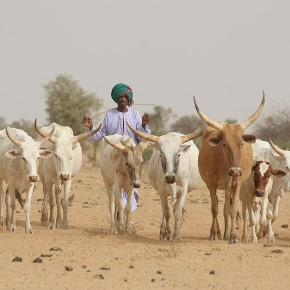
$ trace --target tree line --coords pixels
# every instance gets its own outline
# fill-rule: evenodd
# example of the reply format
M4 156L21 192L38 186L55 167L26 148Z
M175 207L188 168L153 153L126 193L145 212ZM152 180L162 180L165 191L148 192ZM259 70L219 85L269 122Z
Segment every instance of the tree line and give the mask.
M45 92L45 98L47 117L47 125L53 122L66 126L70 126L73 130L75 135L77 135L84 132L85 128L82 123L82 118L84 115L97 116L94 120L95 124L102 122L103 116L102 111L104 101L95 95L97 94L88 92L82 88L78 81L73 79L72 75L64 74L60 74L55 79L42 86ZM252 126L252 133L260 139L267 141L271 138L274 142L282 148L289 150L290 146L290 111L289 107L284 105L283 107L277 107L273 108L269 115L259 118ZM165 108L161 106L154 106L152 112L150 112L150 126L154 135L161 135L173 131L180 132L186 134L205 128L205 123L197 116L182 116L178 118L171 108ZM14 121L10 124L6 124L6 120L0 116L0 130L6 126L23 129L31 136L36 138L37 134L33 126L32 122L22 119ZM96 155L100 142L92 142L86 141L81 143L84 151L91 160L96 160ZM224 121L231 123L235 123L238 121L230 118ZM194 141L199 147L200 138Z

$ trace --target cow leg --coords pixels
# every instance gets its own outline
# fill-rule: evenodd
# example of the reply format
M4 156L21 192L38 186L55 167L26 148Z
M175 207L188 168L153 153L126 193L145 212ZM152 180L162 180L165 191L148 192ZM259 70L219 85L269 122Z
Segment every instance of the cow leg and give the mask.
M34 184L32 184L28 189L26 193L26 199L23 207L25 214L26 217L25 230L26 233L31 233L32 235L32 227L30 221L30 210L32 195L34 187Z
M159 193L160 195L162 210L163 214L162 217L162 221L160 227L160 234L159 236L160 240L168 240L170 239L171 231L169 222L170 218L170 212L169 208L167 195L166 192L163 191Z
M42 182L43 188L43 201L41 213L41 222L42 226L47 226L48 222L48 193L47 188L45 182Z
M229 239L229 219L230 215L231 197L231 192L229 190L225 190L225 195L224 212L223 211L224 217L225 226L224 235L224 239L227 240Z
M68 217L67 219L68 212L68 208L69 202L68 202L70 190L71 190L71 184L72 180L70 179L64 182L64 196L61 203L63 212L63 215L62 228L67 229L68 227Z
M56 207L55 196L53 190L53 183L50 181L49 180L46 184L46 189L47 187L49 201L50 209L50 213L48 227L50 229L54 229L55 227L55 219L56 221L55 212L55 205Z
M123 192L123 188L120 186L117 178L115 178L114 189L114 193L116 196L116 200L118 213L119 217L118 224L118 229L122 231L124 230L124 212L125 204L122 197Z
M174 210L173 208L175 220L175 225L173 239L176 241L181 239L180 234L181 227L183 222L184 212L184 208L187 196L187 185L186 187L183 191L183 192L174 205Z
M0 179L0 226L3 227L4 227L5 211L5 193L3 187L3 181L4 180Z
M109 201L108 206L110 213L111 217L111 221L110 232L112 234L117 234L117 230L115 221L117 218L117 214L115 201L115 197L113 189L113 185L105 182L105 186L107 194Z
M221 232L219 228L218 218L217 220L217 218L219 209L218 208L218 198L216 193L216 189L212 190L210 190L211 204L212 221L212 225L211 226L209 240L215 240L216 238L220 239L221 237Z
M242 183L238 182L233 185L232 186L231 190L233 193L232 198L232 202L230 206L230 207L231 227L229 239L229 243L236 243L238 242L235 230L235 224L236 220L238 203L239 199L239 195L241 186L241 184Z
M6 223L7 229L13 232L15 232L16 228L16 202L15 191L15 187L10 185L8 185L8 193L6 196L7 213Z
M56 206L56 210L57 214L56 215L56 228L61 228L62 222L61 204L62 203L61 196L61 185L59 180L59 182L57 181L55 185L55 190Z
M246 203L248 204L248 208L250 220L250 224L252 228L252 242L254 243L258 243L257 232L257 226L259 226L260 210L260 206L258 203L254 203L250 200Z
M248 211L246 201L244 196L243 195L241 202L242 200L242 210L243 226L243 233L242 240L244 243L248 243L248 227L247 223L248 223L247 215Z
M129 192L127 196L127 202L125 208L125 220L126 218L125 225L125 229L127 232L130 228L130 220L132 207L134 195L134 188L130 190L129 189L125 192Z

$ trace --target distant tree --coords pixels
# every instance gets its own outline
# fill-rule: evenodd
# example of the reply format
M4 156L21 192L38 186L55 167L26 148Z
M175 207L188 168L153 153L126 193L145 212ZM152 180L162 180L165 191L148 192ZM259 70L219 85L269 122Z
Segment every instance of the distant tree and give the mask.
M21 119L18 121L14 121L8 126L14 128L21 129L27 133L30 136L36 140L37 138L37 133L34 128L34 124L30 121L24 120L25 119Z
M4 129L6 125L6 119L2 117L0 117L0 130Z
M282 148L289 150L290 146L290 108L287 106L279 107L275 106L270 114L267 116L259 118L253 125L254 134L260 139L267 141L271 138L275 144L279 145Z
M46 92L46 102L47 106L46 111L48 114L48 122L55 122L61 125L65 125L70 126L73 130L75 134L79 134L84 131L84 127L82 124L82 119L84 115L91 115L96 113L101 108L103 104L102 100L96 97L95 93L88 93L79 85L78 81L74 80L70 75L64 75L56 76L56 79L43 86Z
M43 86L46 93L46 104L47 106L46 111L48 114L48 123L55 122L61 125L70 126L73 130L75 136L86 131L86 129L82 123L82 119L84 115L89 115L91 116L97 113L103 105L103 101L96 97L95 93L89 93L82 88L77 81L72 78L72 76L65 74L57 76L55 80L48 83ZM99 142L91 142L83 141L82 146L85 151L88 150L88 155L91 160L96 161L96 149L99 145Z
M167 109L161 106L155 106L153 110L154 110L154 112L150 114L150 127L152 131L152 134L159 136L165 134L169 131L169 125L172 120L172 119L176 117L177 116L173 113L171 108L167 108Z
M206 127L206 124L200 118L193 115L191 116L183 116L178 119L177 120L177 121L172 124L171 125L170 130L172 131L179 132L184 134L188 134L197 131Z

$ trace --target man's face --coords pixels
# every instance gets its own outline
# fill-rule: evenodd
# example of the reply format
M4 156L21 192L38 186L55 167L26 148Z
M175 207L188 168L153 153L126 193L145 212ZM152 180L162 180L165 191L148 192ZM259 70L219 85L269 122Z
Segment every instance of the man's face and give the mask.
M118 107L123 107L121 108L128 106L129 104L129 100L126 94L127 93L123 93L123 95L122 93L118 99Z

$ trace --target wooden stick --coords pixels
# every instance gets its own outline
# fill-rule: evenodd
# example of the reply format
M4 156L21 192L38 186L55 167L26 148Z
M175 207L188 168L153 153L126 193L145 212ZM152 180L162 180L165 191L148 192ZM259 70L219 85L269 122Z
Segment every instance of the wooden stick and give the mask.
M107 110L94 115L91 117L92 119L100 115L110 111L114 109L115 108L112 108ZM134 104L134 106L141 106L146 105L153 106L156 104Z

